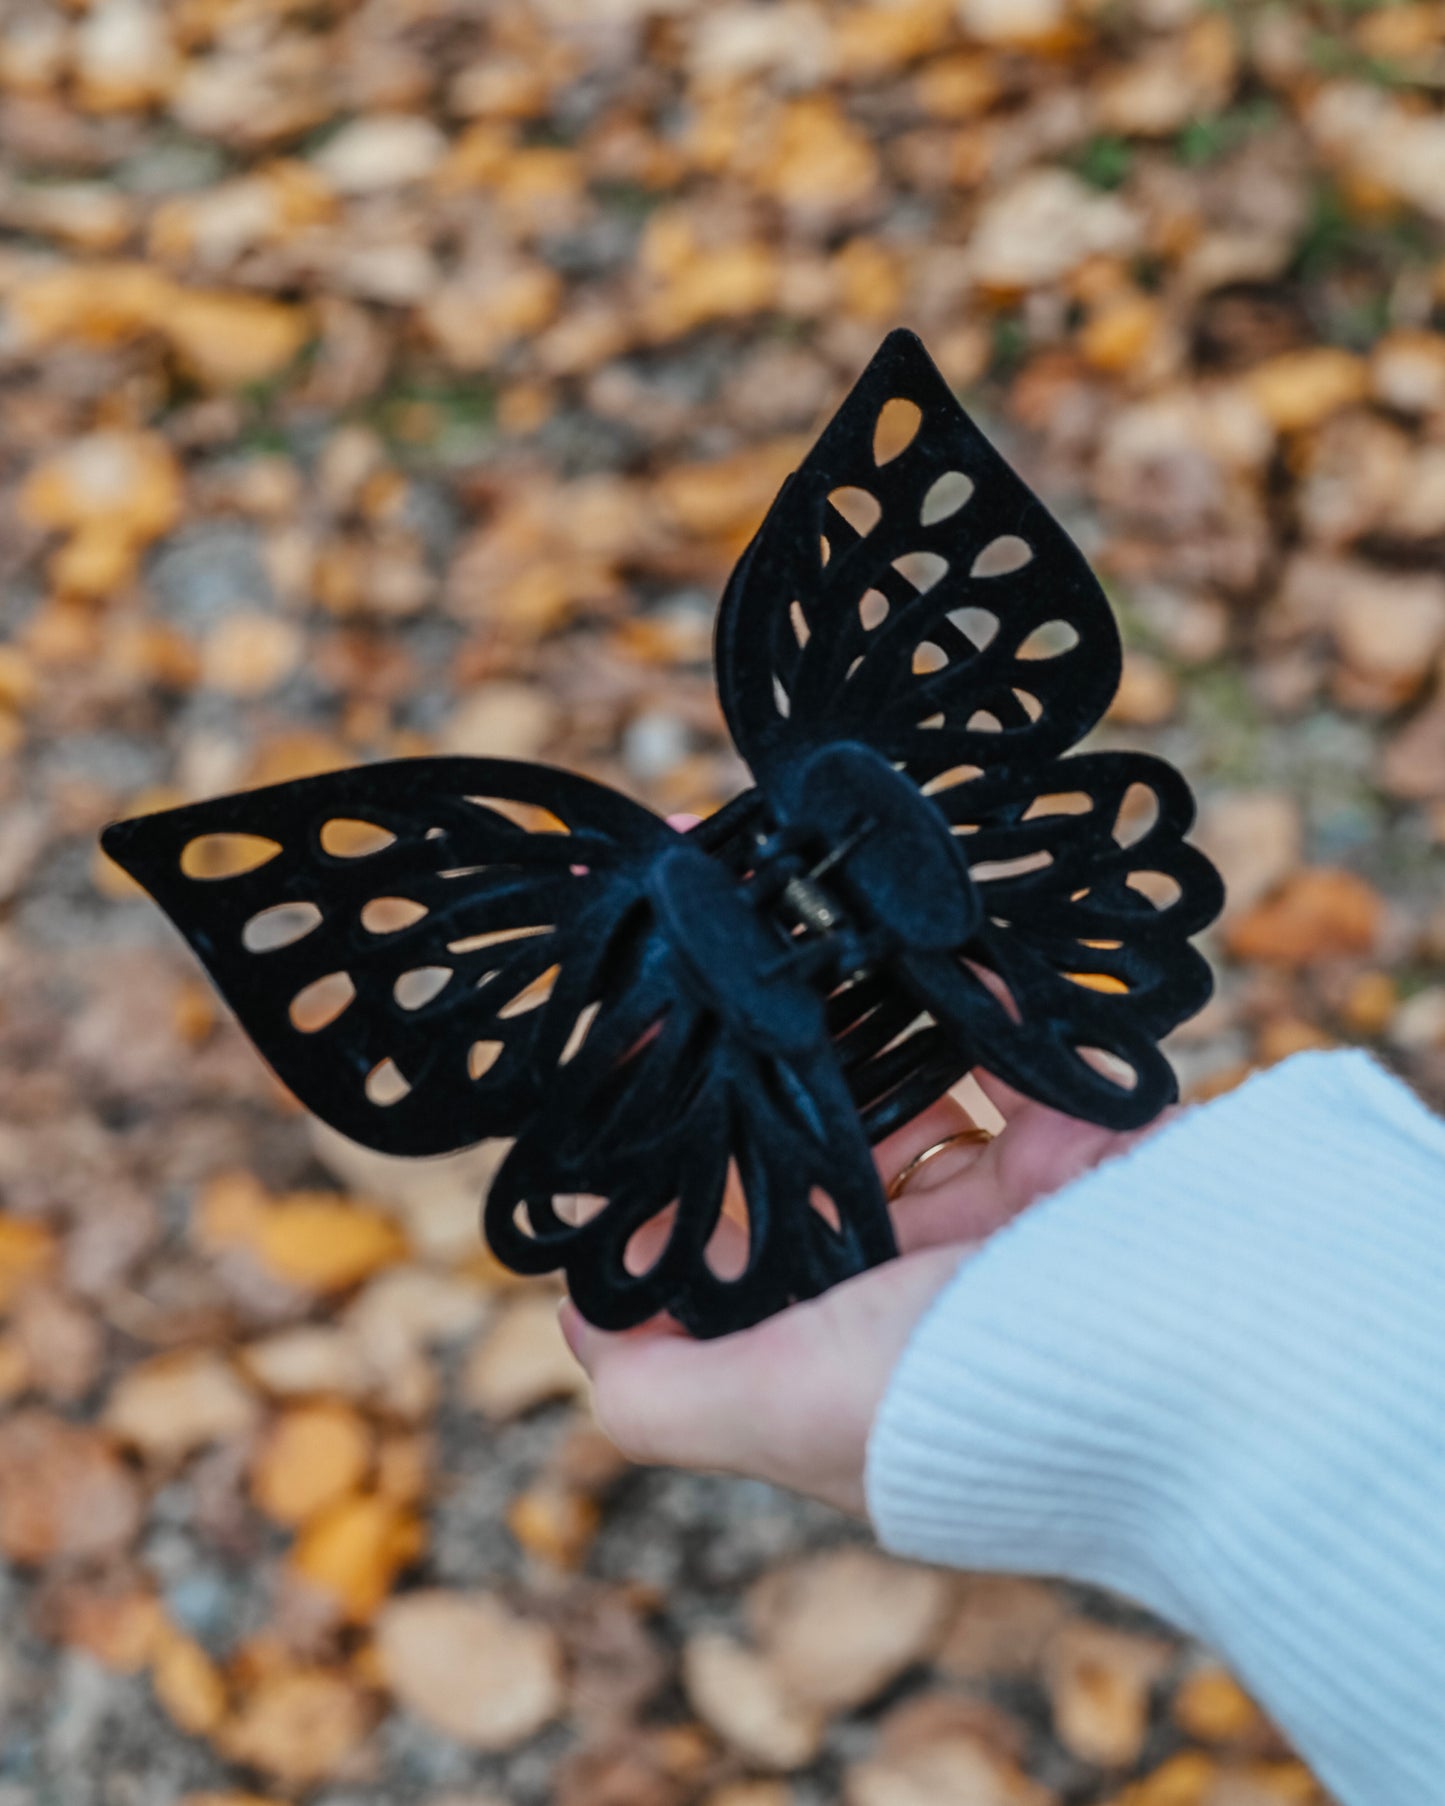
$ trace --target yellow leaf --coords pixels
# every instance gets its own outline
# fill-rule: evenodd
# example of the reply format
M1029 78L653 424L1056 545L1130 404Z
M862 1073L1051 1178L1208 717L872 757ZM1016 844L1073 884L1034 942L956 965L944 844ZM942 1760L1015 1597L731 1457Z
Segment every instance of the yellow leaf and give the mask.
M34 1220L0 1213L0 1310L5 1309L25 1285L48 1268L54 1257L54 1236L46 1225Z
M1245 379L1249 394L1271 425L1279 432L1294 432L1316 427L1341 408L1364 400L1371 387L1370 366L1364 358L1340 348L1319 346L1281 354L1253 368Z
M766 188L785 204L804 210L841 208L866 200L876 188L880 171L870 139L853 124L830 97L815 94L792 102L782 113L772 151L761 173Z
M226 1711L226 1689L219 1670L198 1644L169 1625L161 1627L152 1659L152 1684L159 1704L181 1729L193 1735L208 1735L219 1725Z
M219 387L233 387L270 379L291 364L312 330L306 309L251 295L179 291L159 325L184 365L204 384Z
M299 1406L282 1414L260 1446L251 1471L251 1494L260 1509L280 1524L300 1525L360 1486L371 1463L371 1436L365 1420L353 1409L336 1401Z
M362 1623L372 1617L389 1593L399 1571L419 1555L425 1543L420 1522L412 1512L378 1496L359 1495L342 1500L311 1521L297 1541L289 1561L291 1571L310 1586L329 1596L343 1619Z
M335 1774L356 1751L367 1731L369 1715L361 1690L345 1676L321 1668L291 1668L269 1674L261 1680L217 1739L225 1756L297 1788L312 1785Z
M331 1193L294 1193L275 1202L256 1222L252 1247L259 1259L276 1277L305 1288L323 1291L348 1287L405 1257L407 1241L393 1222L375 1208L351 1203Z

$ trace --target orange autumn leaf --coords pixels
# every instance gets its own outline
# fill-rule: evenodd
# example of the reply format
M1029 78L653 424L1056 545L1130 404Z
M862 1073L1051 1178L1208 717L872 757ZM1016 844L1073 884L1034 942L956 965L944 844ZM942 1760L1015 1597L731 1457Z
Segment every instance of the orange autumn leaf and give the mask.
M0 1310L6 1309L24 1286L40 1276L50 1267L55 1255L55 1243L52 1231L42 1222L0 1212Z
M291 1553L288 1566L292 1574L328 1598L343 1619L362 1623L372 1617L389 1593L400 1571L419 1555L425 1542L421 1524L412 1512L381 1496L359 1495L341 1500L308 1522Z
M1235 921L1226 931L1226 945L1236 958L1297 967L1335 958L1367 955L1374 949L1385 918L1385 903L1377 890L1357 874L1331 868L1303 868L1285 879L1278 888Z
M350 1287L371 1274L404 1258L407 1250L406 1238L393 1222L379 1210L326 1192L297 1192L278 1199L257 1220L251 1247L262 1264L279 1279L311 1290L328 1291Z
M309 1787L337 1774L355 1754L369 1727L371 1714L364 1694L348 1677L320 1667L281 1668L263 1677L241 1702L233 1716L221 1728L215 1742L225 1756L289 1786Z
M270 1429L256 1453L251 1470L251 1493L258 1507L278 1523L299 1526L361 1485L371 1462L371 1434L364 1418L354 1409L339 1402L317 1402L284 1412Z
M226 1686L219 1670L200 1645L167 1623L159 1630L152 1656L151 1681L158 1702L177 1726L191 1735L209 1735L218 1727L226 1711Z

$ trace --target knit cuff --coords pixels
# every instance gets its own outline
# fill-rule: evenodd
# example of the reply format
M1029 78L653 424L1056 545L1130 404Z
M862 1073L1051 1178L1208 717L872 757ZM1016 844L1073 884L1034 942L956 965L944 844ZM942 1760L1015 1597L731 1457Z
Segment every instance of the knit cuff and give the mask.
M1374 1805L1428 1799L1445 1766L1445 1126L1367 1055L1305 1053L1200 1108L1021 1215L964 1265L917 1329L894 1374L872 1430L867 1477L870 1509L882 1542L901 1554L967 1567L1053 1573L1117 1588L1202 1637L1227 1657L1344 1798Z

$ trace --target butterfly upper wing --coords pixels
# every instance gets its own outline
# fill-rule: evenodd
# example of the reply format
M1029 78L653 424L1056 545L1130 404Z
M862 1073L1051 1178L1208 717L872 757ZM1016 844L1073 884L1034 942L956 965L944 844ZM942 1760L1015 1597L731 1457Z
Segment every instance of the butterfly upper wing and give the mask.
M973 425L912 333L893 332L784 489L733 574L718 620L719 693L736 741L766 797L780 798L812 749L839 739L869 745L931 797L962 842L984 905L982 924L966 949L897 958L830 1001L837 1049L871 1136L884 1134L976 1063L989 1066L1033 1097L1117 1128L1148 1119L1176 1094L1173 1075L1156 1039L1206 1001L1210 973L1186 939L1217 914L1223 892L1209 862L1183 843L1193 813L1187 785L1159 762L1119 753L1060 758L1100 720L1118 685L1122 653L1109 602L1072 539ZM1112 835L1124 793L1132 783L1153 791L1159 817L1145 844L1125 849ZM1162 911L1128 881L1145 868L1167 874L1181 895ZM1129 1082L1118 1083L1079 1049L1099 1049L1125 1063ZM1050 792L1073 793L1083 813L1050 814Z
M652 857L679 837L662 820L617 793L567 772L502 760L422 757L361 767L233 795L115 824L102 837L105 848L171 916L262 1053L303 1104L345 1135L387 1153L428 1155L517 1131L539 1100L591 1007L605 997L622 1012L658 950L644 899L645 874ZM219 837L246 837L260 862L226 876L191 875L229 848ZM514 805L545 811L564 832L535 832L504 811Z
M716 650L720 698L736 745L766 790L769 773L825 740L862 740L922 783L954 768L1046 759L1070 747L1101 717L1118 684L1121 650L1108 602L1077 546L968 418L913 333L893 332L778 497L733 575L719 611ZM887 457L890 419L900 411L917 426L902 449Z

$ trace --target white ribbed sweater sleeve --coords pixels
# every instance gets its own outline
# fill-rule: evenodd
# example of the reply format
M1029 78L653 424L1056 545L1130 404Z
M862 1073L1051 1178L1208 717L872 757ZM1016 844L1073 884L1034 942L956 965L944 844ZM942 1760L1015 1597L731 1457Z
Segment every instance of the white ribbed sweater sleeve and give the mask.
M1127 1593L1215 1647L1347 1806L1420 1806L1445 1799L1445 1124L1364 1053L1307 1053L1202 1106L1025 1213L966 1262L920 1324L895 1371L871 1432L868 1504L881 1540L894 1552L950 1565L1064 1575Z

